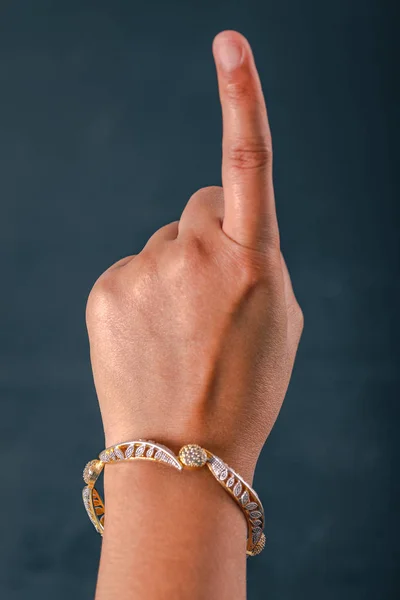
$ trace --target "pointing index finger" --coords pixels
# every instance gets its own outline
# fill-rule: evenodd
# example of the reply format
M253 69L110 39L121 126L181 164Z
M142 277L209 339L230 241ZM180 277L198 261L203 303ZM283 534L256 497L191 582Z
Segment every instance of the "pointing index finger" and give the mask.
M279 235L275 207L272 177L272 150L271 137L263 93L250 46L246 39L236 31L224 31L216 36L213 43L213 52L216 64L223 121L223 141L222 178L224 191L225 211L223 229L227 235L240 244L247 247L262 250L269 246L279 245Z

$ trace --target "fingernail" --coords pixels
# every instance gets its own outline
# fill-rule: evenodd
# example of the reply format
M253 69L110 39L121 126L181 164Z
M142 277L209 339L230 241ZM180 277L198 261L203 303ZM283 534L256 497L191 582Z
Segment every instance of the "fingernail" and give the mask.
M243 49L241 45L235 41L228 35L220 34L215 41L215 49L219 63L225 71L230 72L239 67L242 61L243 53Z

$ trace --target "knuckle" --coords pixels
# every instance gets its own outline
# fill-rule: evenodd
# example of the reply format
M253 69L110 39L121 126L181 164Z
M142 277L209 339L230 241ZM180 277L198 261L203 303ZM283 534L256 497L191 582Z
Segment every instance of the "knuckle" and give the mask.
M180 245L179 260L180 265L185 270L190 270L190 271L199 267L203 261L206 251L205 244L202 238L195 235L190 235L185 238Z
M123 296L130 306L132 310L139 310L153 302L153 297L156 291L159 287L160 277L160 266L157 254L144 250L138 255L135 269L131 271L130 276L121 283L121 287L123 287L121 296Z
M145 273L149 275L149 276L158 273L158 267L157 254L150 249L144 248L137 256L135 260L136 265L135 272L135 279L141 274Z
M236 266L235 273L239 280L243 282L246 287L251 287L259 283L266 284L271 287L277 286L280 280L281 270L281 264L280 251L279 247L271 246L262 251L241 247L236 247L232 249L234 256L234 262Z
M265 261L265 256L259 255L261 256L253 256L249 259L242 261L240 265L240 279L242 284L247 289L251 289L260 286L267 286L270 290L277 288L279 283L278 270L272 267L268 267Z
M205 222L218 218L222 220L224 212L224 199L223 188L219 186L212 186L208 187L204 187L196 191L190 198L181 216L181 231L185 229L193 233L197 230L197 235L200 235L200 231L205 229Z
M180 286L184 283L186 285L188 281L198 283L198 279L204 271L207 251L203 240L194 235L188 235L181 239L170 256L165 265L165 269L164 273L171 285L176 285Z
M99 320L97 319L103 320L110 312L115 304L115 300L118 296L119 292L119 286L117 280L113 271L105 271L97 280L93 286L89 294L86 305L86 321Z
M237 140L230 148L228 152L228 158L232 167L233 168L239 170L254 170L263 169L272 163L272 149L270 145L264 137L259 138L245 139Z
M263 281L262 272L260 266L253 262L246 262L241 267L241 272L240 279L241 287L247 290L251 290L256 287Z
M206 186L200 188L195 192L192 194L191 198L197 197L208 196L212 194L222 193L221 192L223 188L220 186Z
M135 259L135 267L128 270L114 269L105 271L96 281L89 294L86 305L86 324L110 324L135 310L141 310L142 306L147 306L151 300L158 283L159 275L157 262L150 252L142 251Z
M223 188L219 186L210 186L201 188L194 193L190 198L187 204L187 208L190 209L192 219L194 220L196 211L204 208L208 210L212 208L212 207L219 212L223 206ZM186 208L184 212L186 212Z

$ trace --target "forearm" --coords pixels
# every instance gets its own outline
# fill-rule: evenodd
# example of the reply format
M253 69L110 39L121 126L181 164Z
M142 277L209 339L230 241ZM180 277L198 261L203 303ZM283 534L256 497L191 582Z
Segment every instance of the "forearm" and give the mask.
M193 471L184 470L181 474L168 466L138 461L134 464L119 464L105 467L105 491L107 511L96 600L112 600L116 598L156 600L172 599L177 600L244 600L246 596L246 522L240 510L225 491L218 485L206 468Z

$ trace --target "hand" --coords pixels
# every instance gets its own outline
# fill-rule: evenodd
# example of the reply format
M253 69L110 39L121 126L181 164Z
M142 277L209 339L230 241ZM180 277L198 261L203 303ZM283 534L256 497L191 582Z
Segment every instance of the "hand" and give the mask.
M251 480L259 454L280 410L288 385L303 324L302 314L294 295L280 248L273 187L271 138L262 90L249 44L238 32L224 32L215 38L213 47L223 116L222 187L200 189L190 198L179 221L167 225L156 232L138 255L125 258L108 269L96 282L88 298L87 319L94 378L102 415L107 445L135 438L154 439L178 451L183 444L198 443L220 456L241 474Z

